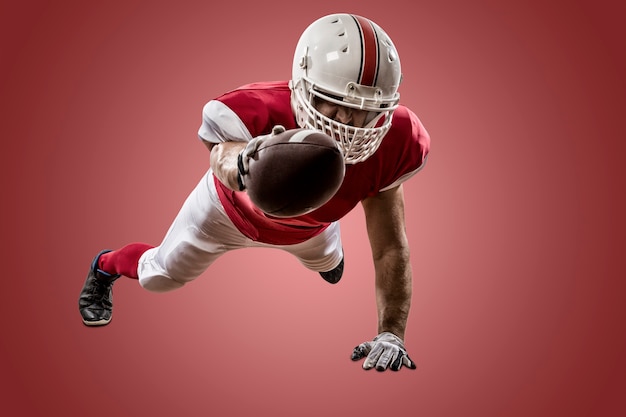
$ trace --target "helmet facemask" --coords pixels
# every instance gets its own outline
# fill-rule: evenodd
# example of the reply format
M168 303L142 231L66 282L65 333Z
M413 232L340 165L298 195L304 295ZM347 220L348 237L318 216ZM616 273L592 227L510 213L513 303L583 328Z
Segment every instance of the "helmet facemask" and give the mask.
M379 103L378 108L371 106L365 106L363 100L358 100L358 103L351 103L346 100L316 88L313 83L304 76L292 86L292 104L298 125L303 128L318 130L334 138L343 152L345 164L355 164L363 161L370 157L379 147L383 138L391 126L392 115L397 105L397 100L392 104ZM329 118L316 109L315 104L317 98L345 107L368 111L365 125L361 127L351 126Z

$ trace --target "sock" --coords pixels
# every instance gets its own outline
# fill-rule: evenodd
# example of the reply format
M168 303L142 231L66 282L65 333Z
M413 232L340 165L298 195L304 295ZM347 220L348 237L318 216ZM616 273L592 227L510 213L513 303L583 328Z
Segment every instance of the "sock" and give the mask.
M98 261L98 268L106 272L114 275L116 274L123 275L130 278L138 279L137 268L138 270L138 262L142 254L149 249L153 248L153 246L143 243L131 243L115 251L109 252L101 255Z

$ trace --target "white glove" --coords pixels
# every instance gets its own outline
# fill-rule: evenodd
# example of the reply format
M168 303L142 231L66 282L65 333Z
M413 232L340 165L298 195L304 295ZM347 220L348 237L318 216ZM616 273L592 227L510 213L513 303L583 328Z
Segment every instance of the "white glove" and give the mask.
M237 162L238 170L238 174L237 178L240 192L241 191L245 190L245 175L249 173L249 161L256 152L263 141L286 131L282 125L275 125L270 134L258 136L251 139L243 150L239 153Z
M416 369L416 365L409 357L401 339L395 335L389 332L383 332L370 341L362 343L354 348L351 358L354 362L364 357L366 357L362 367L367 370L375 367L377 371L383 371L388 368L394 371L398 371L403 365L410 369Z

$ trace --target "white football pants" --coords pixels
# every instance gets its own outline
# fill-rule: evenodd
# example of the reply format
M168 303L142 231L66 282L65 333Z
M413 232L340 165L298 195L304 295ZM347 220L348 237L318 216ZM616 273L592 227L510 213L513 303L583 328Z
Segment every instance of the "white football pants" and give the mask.
M162 292L177 289L201 275L218 257L231 250L252 247L276 248L284 250L294 255L308 269L320 272L330 271L339 264L343 256L339 222L334 222L320 234L305 242L292 245L273 245L253 241L239 232L226 214L216 191L212 171L210 169L188 197L160 245L147 251L141 256L138 266L138 275L141 286L151 291Z

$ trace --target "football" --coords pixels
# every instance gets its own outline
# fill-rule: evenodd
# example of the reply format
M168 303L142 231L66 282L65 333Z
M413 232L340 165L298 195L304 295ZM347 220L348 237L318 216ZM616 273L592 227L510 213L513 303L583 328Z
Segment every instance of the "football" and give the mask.
M277 134L263 141L251 157L248 164L249 168L245 178L245 184L250 200L264 213L277 217L294 217L308 213L328 202L341 186L345 172L345 167L342 153L334 139L323 133L308 129L292 129Z

